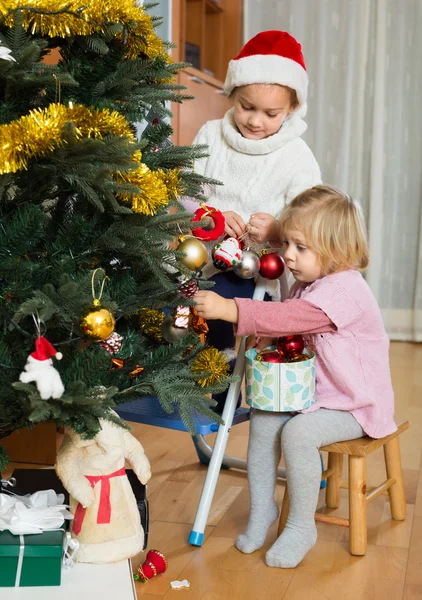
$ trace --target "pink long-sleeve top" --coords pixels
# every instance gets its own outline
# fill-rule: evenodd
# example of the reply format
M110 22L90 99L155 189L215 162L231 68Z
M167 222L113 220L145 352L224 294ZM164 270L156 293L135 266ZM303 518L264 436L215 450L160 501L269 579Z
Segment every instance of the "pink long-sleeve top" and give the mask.
M246 299L235 298L239 313L237 335L278 336L302 333L308 346L316 355L316 403L302 412L311 412L321 408L350 411L367 434L375 438L383 437L395 431L394 412L394 399L389 366L389 342L378 305L369 287L359 272L355 270L349 270L327 276L305 286L297 283L291 289L289 299L282 302L263 302Z

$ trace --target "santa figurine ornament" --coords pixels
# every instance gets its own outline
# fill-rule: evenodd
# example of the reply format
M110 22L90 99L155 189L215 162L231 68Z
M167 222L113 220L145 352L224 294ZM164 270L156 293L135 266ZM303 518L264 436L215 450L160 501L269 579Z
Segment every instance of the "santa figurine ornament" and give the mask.
M39 393L43 400L47 400L51 398L56 399L60 398L63 394L65 390L59 373L53 365L52 356L61 361L63 354L56 351L52 344L43 336L39 336L36 340L35 344L36 350L29 355L24 370L19 376L19 380L24 383L35 382Z
M215 245L212 252L213 263L214 267L222 271L225 271L234 266L242 260L243 244L239 239L232 237L228 237L221 242Z

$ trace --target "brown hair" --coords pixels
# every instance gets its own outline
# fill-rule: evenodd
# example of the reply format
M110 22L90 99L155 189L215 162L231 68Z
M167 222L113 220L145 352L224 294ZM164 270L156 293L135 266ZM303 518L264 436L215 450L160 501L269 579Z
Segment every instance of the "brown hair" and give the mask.
M363 270L369 265L369 254L364 216L360 204L342 192L330 186L324 185L319 185L306 190L294 198L292 202L283 209L280 218L281 232L291 229L300 231L304 236L308 245L319 257L320 263L324 272L337 272L352 268Z
M297 95L296 90L293 89L287 86L285 86L278 84L265 84L261 83L263 84L249 84L252 85L262 86L273 85L278 85L279 87L283 87L288 90L290 98L290 109L294 111L295 110L299 107L299 101ZM245 86L241 86L234 88L230 93L228 97L232 99L233 99L237 90L241 89L243 87L247 87Z

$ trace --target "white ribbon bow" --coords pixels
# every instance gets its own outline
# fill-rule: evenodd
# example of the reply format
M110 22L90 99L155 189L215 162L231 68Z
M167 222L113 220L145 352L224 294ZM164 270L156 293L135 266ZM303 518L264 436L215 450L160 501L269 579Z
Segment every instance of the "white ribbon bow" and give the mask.
M23 496L18 496L11 493L0 493L0 531L8 530L15 535L38 534L48 530L56 530L62 527L65 519L73 519L73 515L67 510L68 506L64 504L64 494L57 494L52 490L46 490L37 492L31 495Z

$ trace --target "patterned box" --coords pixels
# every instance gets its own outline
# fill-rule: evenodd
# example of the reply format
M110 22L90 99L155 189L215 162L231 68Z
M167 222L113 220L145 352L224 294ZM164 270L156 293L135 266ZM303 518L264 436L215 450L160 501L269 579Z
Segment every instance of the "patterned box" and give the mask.
M315 401L315 354L309 351L305 351L309 356L309 360L290 363L270 363L256 360L257 353L255 347L245 352L246 362L246 403L253 408L276 412L289 412L302 410L310 407Z

